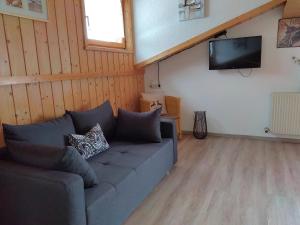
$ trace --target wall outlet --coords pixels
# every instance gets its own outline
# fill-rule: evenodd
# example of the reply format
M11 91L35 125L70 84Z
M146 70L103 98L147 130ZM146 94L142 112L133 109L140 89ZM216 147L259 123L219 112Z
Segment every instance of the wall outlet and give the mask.
M154 81L152 80L151 79L149 87L153 89L160 89L160 85Z

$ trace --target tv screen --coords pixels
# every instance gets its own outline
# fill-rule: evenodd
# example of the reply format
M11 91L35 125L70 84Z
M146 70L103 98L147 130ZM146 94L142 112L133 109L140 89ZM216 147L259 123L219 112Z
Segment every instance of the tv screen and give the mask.
M233 69L246 68L257 68L261 67L261 56L262 40L262 36L256 36L254 37L246 37L242 38L226 39L214 40L209 42L209 69L212 70Z

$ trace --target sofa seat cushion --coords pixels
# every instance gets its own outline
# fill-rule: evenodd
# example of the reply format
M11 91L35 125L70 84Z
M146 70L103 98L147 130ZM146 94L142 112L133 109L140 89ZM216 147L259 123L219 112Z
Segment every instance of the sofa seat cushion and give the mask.
M89 225L116 225L121 223L140 203L153 189L172 167L173 163L173 144L172 139L163 139L162 143L142 143L118 142L114 141L110 143L111 147L110 151L102 153L92 158L88 161L98 177L100 184L86 191L86 197L87 217Z
M102 182L110 184L116 191L122 191L128 184L134 180L135 172L134 170L128 167L125 167L119 166L113 163L110 163L105 160L103 162L99 160L100 161L93 160L90 164L91 166L94 170L97 176L99 181Z

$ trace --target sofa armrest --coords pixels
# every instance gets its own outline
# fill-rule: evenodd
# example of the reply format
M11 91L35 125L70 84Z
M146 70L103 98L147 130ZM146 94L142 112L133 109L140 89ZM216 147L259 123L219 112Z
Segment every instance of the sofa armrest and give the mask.
M23 166L23 165L8 161L0 161L0 216L2 225L35 225L39 224L48 225L86 225L84 187L82 178L74 174L56 171L44 170L32 167Z
M177 138L176 123L175 119L165 118L161 118L161 132L162 138L171 138L173 139L173 143L174 161L174 165L177 161Z

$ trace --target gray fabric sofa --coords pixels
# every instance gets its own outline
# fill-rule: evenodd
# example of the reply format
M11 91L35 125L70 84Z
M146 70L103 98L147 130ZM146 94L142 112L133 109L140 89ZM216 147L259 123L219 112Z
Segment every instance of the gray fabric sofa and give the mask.
M177 149L176 126L173 120L162 119L161 124L161 129L163 141L160 143L137 143L113 140L110 141L111 149L108 151L100 154L88 161L98 176L100 183L92 188L84 189L83 181L81 177L74 174L56 171L44 170L15 163L11 161L5 151L0 151L0 225L118 225L122 223L145 198L171 169L177 160Z

